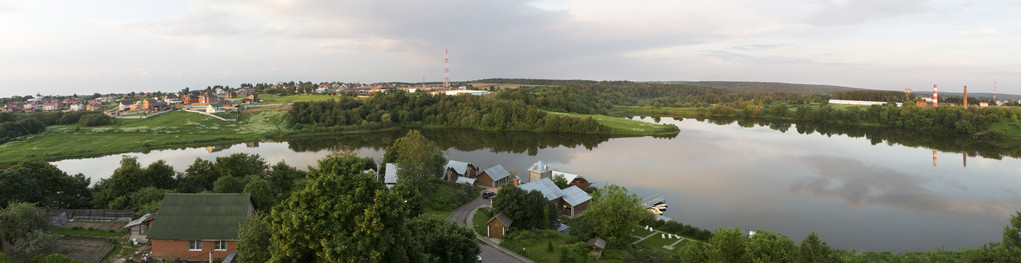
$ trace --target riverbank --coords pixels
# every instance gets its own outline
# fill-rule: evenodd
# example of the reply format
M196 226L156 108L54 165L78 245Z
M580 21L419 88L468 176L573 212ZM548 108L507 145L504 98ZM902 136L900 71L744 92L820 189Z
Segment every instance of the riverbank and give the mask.
M23 137L18 140L0 145L0 166L5 166L28 159L49 161L100 156L132 152L143 152L155 150L232 144L255 141L279 141L296 137L319 136L346 133L362 133L403 128L407 126L397 125L383 126L370 129L345 129L326 131L305 130L297 131L287 127L287 111L282 108L244 110L237 121L227 122L208 116L187 112L175 111L145 119L119 119L108 125L92 127L81 126L76 124L51 126L43 133ZM577 117L591 116L598 122L612 129L608 134L627 136L656 136L677 134L676 126L650 124L643 122L598 115L565 114Z

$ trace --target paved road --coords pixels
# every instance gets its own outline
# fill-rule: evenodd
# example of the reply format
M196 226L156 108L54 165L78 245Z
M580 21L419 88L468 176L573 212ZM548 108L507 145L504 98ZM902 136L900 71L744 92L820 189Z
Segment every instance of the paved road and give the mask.
M505 263L516 263L525 262L510 255L501 250L494 247L485 242L477 240L481 248L481 255L484 262ZM471 223L471 219L469 217L474 209L486 204L490 204L490 200L481 198L481 196L471 202L456 209L447 220L452 221L461 226L467 226Z

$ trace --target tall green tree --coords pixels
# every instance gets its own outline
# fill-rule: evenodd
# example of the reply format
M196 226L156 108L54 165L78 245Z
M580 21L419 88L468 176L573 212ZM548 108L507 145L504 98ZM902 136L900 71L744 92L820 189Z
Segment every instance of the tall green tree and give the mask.
M387 162L393 162L400 168L397 174L399 180L412 180L414 184L419 186L422 193L425 194L429 193L428 184L429 179L442 176L445 159L439 149L434 142L427 140L418 130L412 130L402 137L397 139L392 146L388 147L385 158Z
M293 188L295 181L305 177L305 172L288 165L283 161L281 161L271 167L268 179L269 180L274 192L281 198L286 198L286 196Z
M640 203L641 201L636 195L629 193L627 189L616 185L610 184L597 191L594 195L592 203L587 211L584 215L592 226L596 236L603 238L612 243L619 245L626 244L630 237L632 230L638 227L638 222L645 217L653 216L645 210Z
M266 221L266 216L260 212L256 212L242 223L239 230L237 246L238 258L241 263L255 263L268 262L271 257L269 250L271 244L270 240L273 234L268 223Z
M211 161L196 158L194 162L186 169L184 176L178 178L179 183L178 190L185 193L196 193L213 189L214 183L220 176L219 172Z
M1016 212L1010 219L1008 225L1004 227L1002 239L1003 246L1012 254L1012 260L1021 260L1021 212Z
M150 186L122 196L117 197L109 203L109 209L116 209L134 211L134 216L139 217L147 213L153 213L157 212L165 194L173 191L172 190L162 189Z
M423 260L421 246L412 235L406 221L409 213L402 200L386 190L382 183L362 171L375 164L371 159L349 155L331 155L319 161L319 169L311 170L305 188L295 192L280 204L273 207L269 222L273 234L269 251L273 255L270 262L419 262Z
M493 201L494 213L502 213L510 218L514 223L512 227L516 229L531 229L545 226L549 224L547 213L549 202L540 192L536 191L527 192L511 184L505 184L500 189L499 194Z
M459 226L452 222L433 217L419 216L410 221L416 236L420 237L420 243L424 245L424 251L428 256L430 262L476 262L476 256L482 251L471 229Z
M781 233L776 233L765 230L759 229L749 238L747 245L748 254L753 262L792 262L797 259L798 247L789 237Z
M26 236L34 230L43 229L47 228L47 222L45 213L33 204L24 202L14 202L6 204L8 205L0 210L0 238L2 238L3 248L4 253L11 253L8 250L10 244L14 244L15 240Z
M709 242L709 247L707 251L707 256L711 262L750 262L750 256L747 249L749 239L742 234L740 228L717 228Z
M266 173L268 166L264 159L262 159L258 154L237 153L224 157L217 157L214 166L221 176L243 177L249 175L257 175L262 176Z
M168 164L163 160L157 160L146 167L142 175L142 181L143 185L156 187L162 189L176 189L176 178L177 173L172 166Z
M799 262L830 262L832 258L832 251L825 241L822 241L815 232L811 232L800 244L799 253Z
M89 208L91 201L92 195L89 189L90 180L81 174L71 176L53 165L43 161L24 161L0 171L0 194L0 204L6 204L13 201L19 201L36 203L43 207L62 208Z

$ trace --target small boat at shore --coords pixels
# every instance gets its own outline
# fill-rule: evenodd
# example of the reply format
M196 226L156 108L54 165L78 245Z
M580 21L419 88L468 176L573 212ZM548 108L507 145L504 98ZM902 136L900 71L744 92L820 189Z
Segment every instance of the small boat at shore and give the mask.
M661 195L654 196L644 199L642 202L643 207L649 211L661 217L665 211L666 212L668 205L666 202L665 197Z

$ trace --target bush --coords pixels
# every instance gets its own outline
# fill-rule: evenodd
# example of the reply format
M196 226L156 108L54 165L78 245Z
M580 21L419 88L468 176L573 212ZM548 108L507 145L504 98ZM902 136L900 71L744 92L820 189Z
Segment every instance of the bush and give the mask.
M101 113L92 113L81 116L79 119L78 122L79 125L88 127L106 125L111 123L112 119L113 118Z

